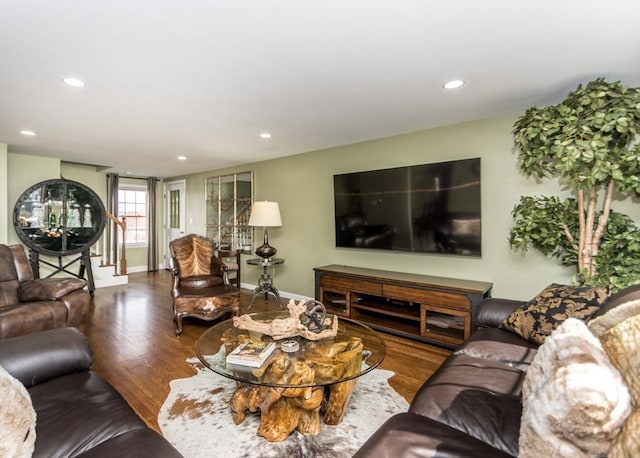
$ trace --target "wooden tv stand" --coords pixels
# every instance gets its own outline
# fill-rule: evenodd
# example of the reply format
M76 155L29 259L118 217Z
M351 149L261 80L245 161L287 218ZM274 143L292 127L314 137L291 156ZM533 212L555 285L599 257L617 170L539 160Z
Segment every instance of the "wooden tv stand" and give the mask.
M492 283L458 279L335 265L315 268L315 298L325 305L327 312L346 317L365 323L376 329L407 337L452 348L457 346L470 335L472 328L472 317L479 302L490 295Z

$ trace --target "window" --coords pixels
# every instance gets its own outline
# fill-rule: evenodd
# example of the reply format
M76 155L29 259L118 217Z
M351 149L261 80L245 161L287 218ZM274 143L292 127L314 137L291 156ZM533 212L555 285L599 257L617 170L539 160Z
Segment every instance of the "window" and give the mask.
M247 225L251 211L253 192L253 172L248 172L206 178L206 214L207 236L213 239L222 250L238 250L244 253L251 253L253 228Z
M129 185L119 186L118 193L118 217L123 218L124 216L126 222L125 239L127 246L146 246L148 241L147 228L147 194L146 187Z

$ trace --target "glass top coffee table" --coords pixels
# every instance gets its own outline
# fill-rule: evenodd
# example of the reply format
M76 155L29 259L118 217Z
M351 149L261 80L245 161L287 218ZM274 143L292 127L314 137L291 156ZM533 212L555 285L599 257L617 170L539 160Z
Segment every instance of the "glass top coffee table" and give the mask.
M368 327L357 322L339 317L337 336L314 341L299 337L275 341L269 336L235 328L232 319L219 323L203 333L196 343L196 353L205 366L218 374L237 381L238 385L230 403L235 424L243 423L247 411L261 413L261 421L257 434L272 442L285 439L294 429L305 435L319 434L321 413L323 423L335 425L341 422L353 390L358 378L376 368L386 356L386 346L381 337ZM226 355L247 341L268 343L275 342L275 349L261 366L257 367L226 363ZM253 320L267 322L289 316L287 312L263 312L250 315Z

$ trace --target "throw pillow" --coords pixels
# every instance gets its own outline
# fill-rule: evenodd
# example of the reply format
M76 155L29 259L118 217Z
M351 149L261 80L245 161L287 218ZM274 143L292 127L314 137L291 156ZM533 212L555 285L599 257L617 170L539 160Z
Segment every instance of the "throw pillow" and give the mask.
M2 431L2 440L0 440L0 457L31 457L34 449L36 434L35 430L36 416L29 394L23 384L8 373L1 365L0 368L0 412L0 431Z
M634 411L626 421L623 431L615 439L610 451L610 457L615 458L619 457L640 456L640 304L640 300L633 300L619 305L603 315L593 320L589 325L593 333L598 336L611 361L621 374L627 384L633 400Z
M547 457L562 458L597 457L606 456L613 441L620 431L631 410L630 396L620 374L609 361L599 341L589 330L586 324L581 320L570 318L558 327L538 350L523 384L523 409L519 440L519 458Z
M584 287L567 285L551 284L542 291L536 297L513 312L502 322L501 328L511 331L536 344L542 344L547 336L565 320L571 317L586 320L592 316L606 300L610 294L610 287Z
M615 439L609 451L608 458L619 458L640 457L640 411L636 405L635 409L627 419L624 425L623 430Z

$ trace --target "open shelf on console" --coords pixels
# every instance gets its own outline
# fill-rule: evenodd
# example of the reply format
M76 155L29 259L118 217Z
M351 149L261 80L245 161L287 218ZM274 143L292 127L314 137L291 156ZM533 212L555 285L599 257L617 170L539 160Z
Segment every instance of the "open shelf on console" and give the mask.
M413 321L420 321L420 305L409 301L395 300L382 297L369 295L358 293L351 293L351 309L366 310L392 317Z
M420 333L419 322L416 322L413 318L409 319L405 317L391 316L385 313L380 312L370 308L352 307L351 312L351 319L365 323L375 328L394 333L398 332L404 334L419 337Z
M349 310L347 299L347 294L339 293L331 291L326 291L324 294L324 299L323 303L328 313L336 314L342 316L348 316Z
M468 312L427 304L421 305L421 335L426 338L435 339L454 345L459 345L470 335L471 329L470 316Z

